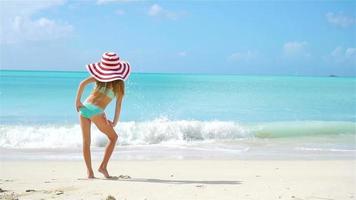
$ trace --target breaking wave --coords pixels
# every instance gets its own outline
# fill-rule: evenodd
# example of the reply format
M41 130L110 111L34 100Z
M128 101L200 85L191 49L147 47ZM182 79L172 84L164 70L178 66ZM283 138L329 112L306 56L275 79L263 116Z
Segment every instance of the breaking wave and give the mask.
M237 141L242 139L261 138L267 138L271 139L276 138L309 136L326 136L342 134L351 134L356 135L356 124L352 122L305 121L297 122L278 122L247 124L243 124L231 121L206 121L184 120L173 121L166 119L156 119L156 120L144 122L121 122L115 129L119 136L119 145L139 145L162 144L172 144L177 145L198 142L233 141ZM59 125L49 124L47 125L0 125L0 147L5 148L74 148L81 147L82 143L81 129L79 124L67 125ZM107 138L92 124L91 134L93 146L100 147L106 146Z

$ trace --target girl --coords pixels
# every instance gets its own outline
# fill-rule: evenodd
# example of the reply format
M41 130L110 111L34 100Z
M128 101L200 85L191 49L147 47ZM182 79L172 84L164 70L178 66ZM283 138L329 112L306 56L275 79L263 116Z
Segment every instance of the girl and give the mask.
M105 149L104 157L98 170L100 172L107 178L111 178L107 170L107 165L116 143L118 136L114 129L118 122L121 110L121 105L124 94L124 82L128 77L130 73L130 66L128 62L121 61L116 53L112 52L107 52L102 55L101 62L85 65L91 76L80 82L77 92L76 101L76 109L80 114L79 116L83 139L83 154L87 170L88 178L95 178L91 163L90 143L91 139L90 135L91 123L92 122L96 125L98 129L108 137L109 141ZM116 104L115 115L113 121L107 119L104 110L106 107L116 96ZM96 86L84 103L83 105L81 102L81 96L86 85L93 82L96 82Z

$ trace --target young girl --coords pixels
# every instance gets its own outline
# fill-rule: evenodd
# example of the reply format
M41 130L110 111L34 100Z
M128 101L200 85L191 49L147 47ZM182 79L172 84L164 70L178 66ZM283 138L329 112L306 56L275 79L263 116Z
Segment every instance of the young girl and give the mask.
M91 76L80 82L77 92L76 101L76 108L79 113L80 122L83 138L83 154L87 170L88 178L94 178L94 174L91 163L90 142L91 142L90 131L92 122L96 125L98 129L108 137L109 141L105 149L104 157L98 170L100 172L107 178L111 178L107 170L107 165L116 143L118 136L114 129L118 122L121 110L121 105L124 94L124 82L128 77L130 73L130 66L127 62L121 61L117 54L113 52L107 52L102 55L101 62L85 65ZM116 96L116 106L114 119L112 121L107 119L104 110L106 107ZM86 85L93 82L96 82L96 86L84 103L83 105L81 102L81 96Z

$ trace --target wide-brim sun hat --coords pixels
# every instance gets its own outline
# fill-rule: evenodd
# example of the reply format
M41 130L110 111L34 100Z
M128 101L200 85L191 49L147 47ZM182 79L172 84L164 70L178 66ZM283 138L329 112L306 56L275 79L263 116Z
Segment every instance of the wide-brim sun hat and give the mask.
M121 80L125 81L128 77L130 73L131 69L130 64L126 61L121 61L117 53L113 52L106 52L102 54L101 62L94 63L90 64L87 64L86 67L89 72L95 79L100 81L103 82L108 82L116 80Z

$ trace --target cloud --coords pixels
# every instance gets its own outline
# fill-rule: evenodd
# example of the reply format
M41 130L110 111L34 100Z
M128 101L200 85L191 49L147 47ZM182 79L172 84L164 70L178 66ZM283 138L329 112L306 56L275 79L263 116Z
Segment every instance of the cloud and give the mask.
M255 51L247 50L249 51L243 52L236 52L232 54L230 56L229 55L227 59L228 61L241 62L250 62L256 60L256 59L258 55L259 54Z
M17 15L24 16L24 15L28 16L33 14L41 10L48 9L48 8L57 6L65 4L65 0L50 0L32 1L16 0L12 0L10 1L2 1L1 4L0 9L2 18L7 17L5 16L10 15L12 16Z
M34 41L43 40L49 40L56 39L67 36L68 34L72 32L73 28L70 24L62 24L44 17L39 19L33 20L29 18L17 16L13 22L13 37L7 39L16 40L30 40Z
M356 65L356 48L352 47L344 48L340 46L338 47L337 47L330 53L329 57L330 57L332 62L339 64L349 64Z
M300 58L302 57L307 58L311 56L310 53L308 53L307 49L308 43L304 41L300 42L296 41L289 41L291 42L286 42L283 46L283 53L285 57L290 58Z
M161 12L162 14L163 10L162 7L157 4L155 4L151 6L148 12L148 15L153 16L158 16Z
M124 15L127 13L125 11L121 9L118 9L114 12L118 15Z
M64 1L57 0L47 1L35 1L31 2L16 0L12 1L6 1L2 3L0 10L1 14L0 35L0 43L4 44L19 43L26 41L30 41L51 40L65 37L69 35L73 30L73 26L67 23L58 21L44 17L39 18L35 19L31 16L42 10L50 8L56 6L62 5Z
M180 51L182 52L178 52L178 56L183 57L187 56L187 52L185 51Z
M131 2L135 0L97 0L96 3L100 5L105 4L119 2Z
M356 18L349 16L343 15L342 13L336 14L332 12L330 12L325 15L328 22L336 26L343 27L343 28L348 27L349 27L356 24Z
M185 15L187 13L180 11L182 12L174 12L163 8L158 4L152 4L149 9L147 14L152 17L161 17L173 20L176 20Z

